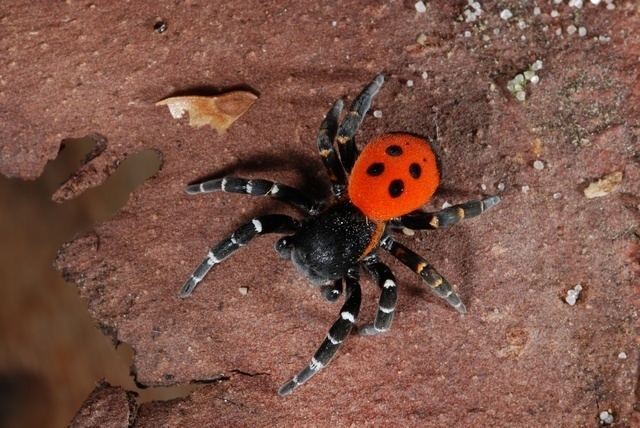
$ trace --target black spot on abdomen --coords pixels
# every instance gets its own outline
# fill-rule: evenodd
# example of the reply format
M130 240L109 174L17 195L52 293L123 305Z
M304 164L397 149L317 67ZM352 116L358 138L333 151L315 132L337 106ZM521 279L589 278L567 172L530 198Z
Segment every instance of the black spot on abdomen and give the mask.
M402 180L398 179L396 179L391 182L388 189L389 195L393 198L395 198L400 197L404 190L404 184Z
M369 176L377 176L381 175L384 171L384 164L382 163L378 163L378 162L370 165L366 171Z
M412 163L409 168L409 173L414 179L418 179L421 175L421 169L420 165L416 163Z
M388 147L387 147L385 151L388 155L393 156L399 156L403 154L403 151L401 147L397 145L392 145Z

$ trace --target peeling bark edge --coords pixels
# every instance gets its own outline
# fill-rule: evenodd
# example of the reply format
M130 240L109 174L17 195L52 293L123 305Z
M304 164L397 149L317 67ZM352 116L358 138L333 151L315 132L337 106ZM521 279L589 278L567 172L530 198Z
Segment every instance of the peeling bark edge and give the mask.
M78 411L68 426L73 427L104 426L111 426L117 424L130 427L134 426L138 411L138 405L135 398L137 394L119 387L115 387L103 380L101 380Z

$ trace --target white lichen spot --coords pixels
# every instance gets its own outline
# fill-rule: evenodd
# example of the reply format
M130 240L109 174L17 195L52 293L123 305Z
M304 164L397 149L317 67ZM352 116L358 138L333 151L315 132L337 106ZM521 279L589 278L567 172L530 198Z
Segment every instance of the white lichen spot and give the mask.
M627 356L626 352L622 351L618 354L618 358L622 360L628 359L627 358Z
M590 0L590 1L593 5L597 5L602 1L600 0Z
M246 287L239 287L239 289L238 290L241 295L247 295L248 293L248 288Z
M578 283L573 289L569 289L567 292L567 296L565 298L565 302L571 306L574 306L576 303L582 290L582 286Z
M559 12L556 10L552 10L550 14L551 16L551 17L555 18L559 16Z
M585 37L587 35L587 31L585 27L581 27L578 29L578 33L580 37Z
M483 12L481 6L481 4L477 1L472 0L468 0L467 4L464 9L463 12L465 22L469 23L472 22L476 22L478 18Z
M524 185L521 187L521 191L526 194L530 191L530 186L526 185Z
M504 191L505 189L505 184L502 182L501 182L497 184L497 189L500 191Z
M508 9L503 9L500 13L500 18L504 20L508 20L513 16L512 12Z
M445 209L452 206L452 204L447 201L445 201L442 205L442 209Z
M544 168L545 167L544 162L540 161L541 160L537 160L533 162L533 167L535 170L542 171Z
M574 25L572 24L568 26L566 32L567 30L567 34L571 35L575 33L577 31L577 27Z
M610 408L609 410L600 412L599 415L599 420L601 425L609 425L613 424L614 420L613 414L612 413Z
M428 78L428 73L425 71L423 71L421 75L421 77L424 81L425 80Z
M561 198L562 196L563 195L559 192L557 192L552 195L553 199L556 199L557 200Z
M374 117L380 119L378 118L382 118L382 111L380 110L374 110L373 115Z
M538 6L534 7L533 11L533 15L536 16L540 15L541 14L541 10Z
M412 80L407 80L406 85L408 87L413 87L414 85L414 81Z
M535 72L542 69L542 61L536 60L529 68L522 73L517 74L513 79L508 82L507 88L515 97L519 101L524 101L526 98L526 94L525 90L528 82L532 82L536 85L539 81L539 78Z
M425 13L427 9L425 3L421 0L417 2L414 4L416 11L419 13Z

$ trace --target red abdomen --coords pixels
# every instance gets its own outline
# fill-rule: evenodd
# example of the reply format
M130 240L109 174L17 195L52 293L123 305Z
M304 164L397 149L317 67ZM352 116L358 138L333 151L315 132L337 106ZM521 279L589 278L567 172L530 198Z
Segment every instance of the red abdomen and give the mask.
M387 134L374 139L367 144L354 165L348 185L348 195L352 203L356 206L368 217L375 220L387 220L404 215L419 208L430 200L440 181L440 175L435 154L427 140L408 134Z

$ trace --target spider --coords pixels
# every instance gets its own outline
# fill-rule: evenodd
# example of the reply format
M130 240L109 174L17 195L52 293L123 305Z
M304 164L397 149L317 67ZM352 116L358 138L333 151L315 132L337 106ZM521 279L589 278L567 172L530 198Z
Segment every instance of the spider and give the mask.
M209 271L256 236L269 233L287 234L276 242L275 249L282 258L290 260L298 271L319 288L323 298L334 303L346 287L344 303L336 320L307 366L280 387L279 396L289 395L328 364L350 332L358 316L361 300L359 274L362 267L373 277L380 289L377 313L373 322L359 329L360 334L374 335L386 332L391 326L397 299L396 281L389 267L379 260L377 252L381 247L417 274L435 294L461 313L467 312L464 304L448 282L423 258L393 238L393 233L406 228L417 230L443 228L480 214L501 200L496 196L452 206L434 213L418 211L431 198L440 181L440 168L434 151L427 140L407 133L391 133L372 139L359 154L354 137L384 80L380 73L355 99L342 122L338 125L343 106L343 100L336 101L321 124L317 137L318 150L331 182L332 200L319 203L295 188L263 179L248 179L229 176L188 185L186 191L192 195L218 191L270 197L290 204L309 215L300 222L287 215L267 215L256 217L236 230L231 236L214 246L181 288L179 296L183 298L190 296Z

